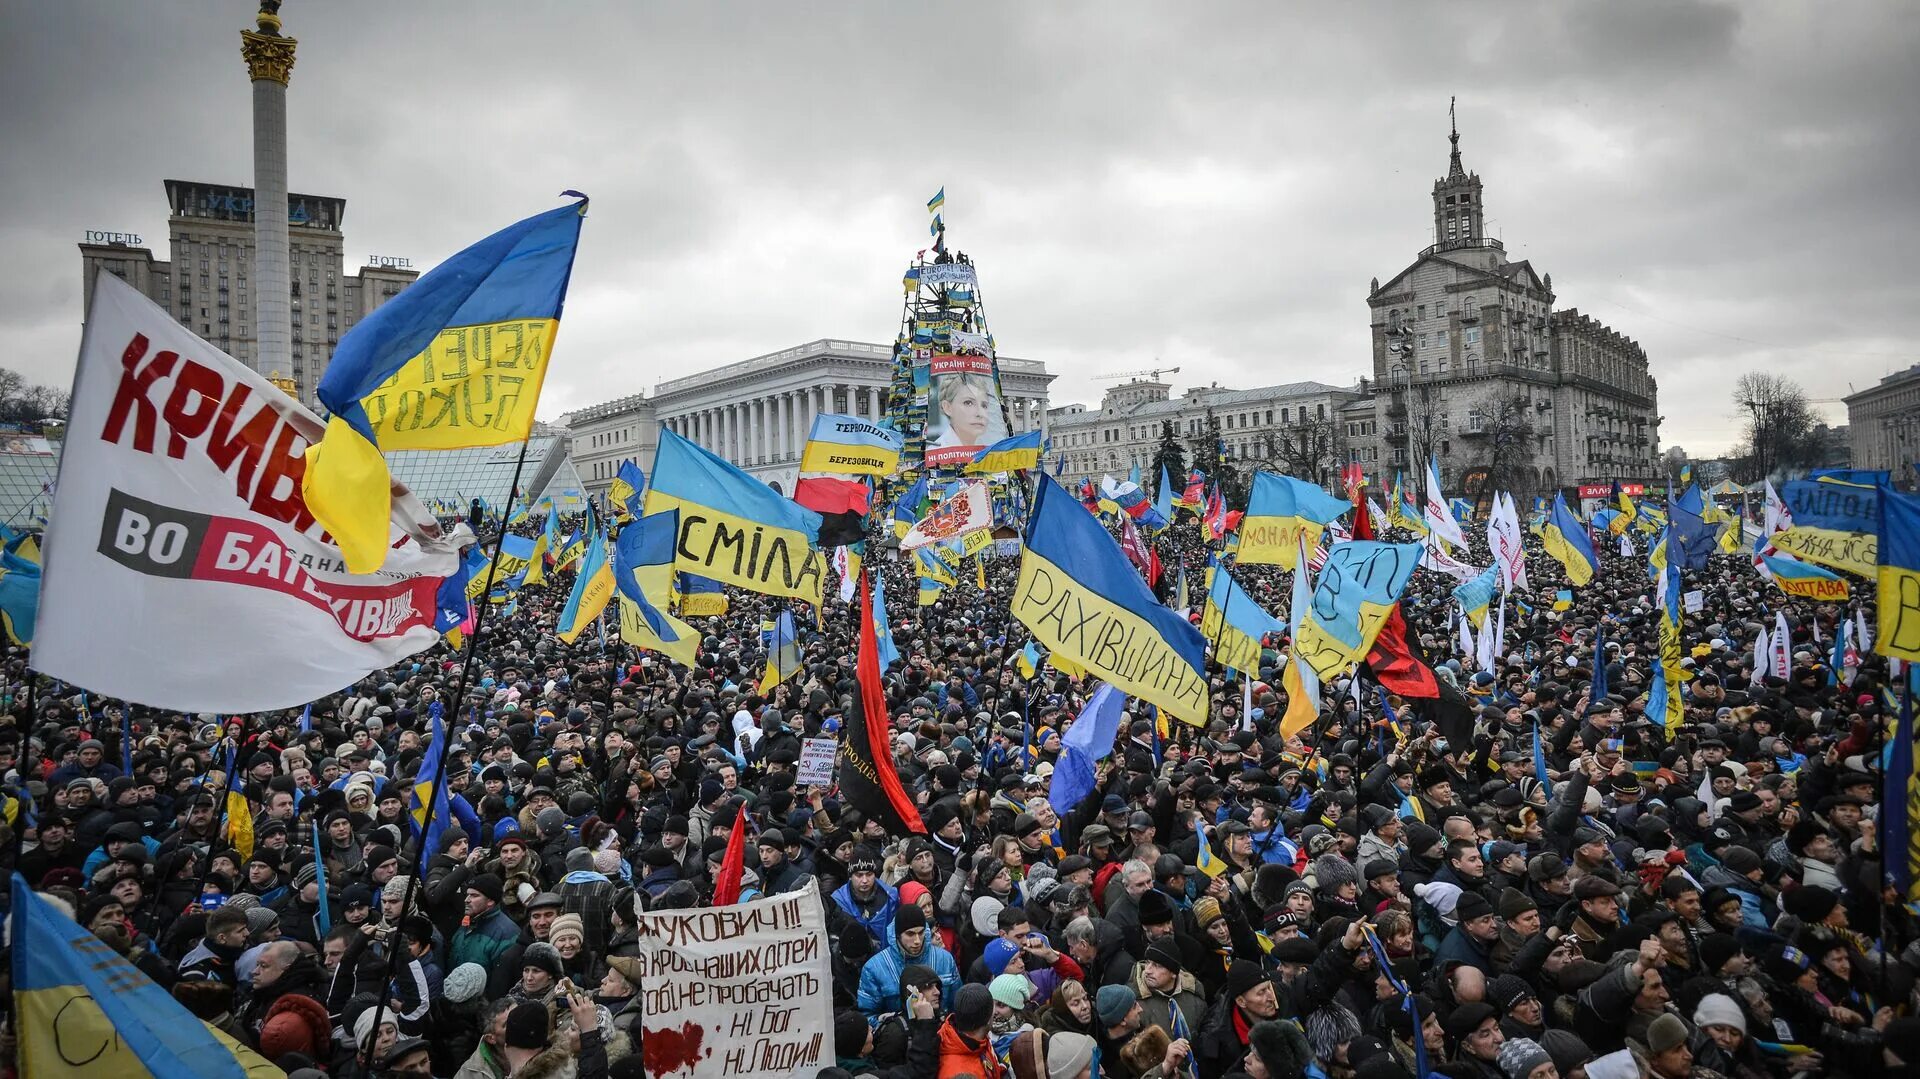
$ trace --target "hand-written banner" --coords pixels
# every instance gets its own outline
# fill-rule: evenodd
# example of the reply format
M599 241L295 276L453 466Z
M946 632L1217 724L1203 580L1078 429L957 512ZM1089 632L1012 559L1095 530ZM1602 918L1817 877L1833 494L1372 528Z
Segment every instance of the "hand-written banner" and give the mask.
M830 971L824 913L817 890L810 889L732 906L637 913L639 957L645 965L642 988L642 1049L648 1079L780 1079L813 1074L834 1058Z
M383 450L460 448L487 445L528 437L558 322L553 319L532 319L444 329L423 352L410 360L362 401Z

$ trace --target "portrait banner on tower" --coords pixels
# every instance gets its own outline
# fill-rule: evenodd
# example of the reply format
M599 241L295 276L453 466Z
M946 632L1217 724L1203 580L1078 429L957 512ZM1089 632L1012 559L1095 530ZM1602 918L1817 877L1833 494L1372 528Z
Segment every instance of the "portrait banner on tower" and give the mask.
M936 354L928 361L929 391L925 438L925 463L931 466L964 466L983 448L1009 437L993 358L987 356Z

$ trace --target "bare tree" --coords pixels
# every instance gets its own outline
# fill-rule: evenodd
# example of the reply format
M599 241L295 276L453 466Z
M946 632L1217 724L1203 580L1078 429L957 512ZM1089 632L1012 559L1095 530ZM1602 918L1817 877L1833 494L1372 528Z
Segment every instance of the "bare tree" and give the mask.
M1477 491L1470 482L1466 488L1475 495L1477 507L1486 508L1495 492L1504 490L1523 503L1535 494L1536 476L1530 464L1531 454L1528 448L1535 438L1529 398L1525 395L1501 399L1479 406L1471 419L1485 439L1484 464L1469 471L1479 477Z
M1254 441L1254 452L1259 461L1277 471L1325 487L1344 462L1345 445L1343 428L1338 420L1329 419L1306 419L1269 430Z
M28 383L19 373L7 368L0 368L0 423L17 425L36 426L47 420L63 420L68 412L69 394L65 391Z
M1732 402L1747 418L1745 442L1737 456L1742 483L1771 477L1782 477L1805 470L1818 449L1811 437L1816 419L1803 389L1792 380L1766 372L1747 372L1737 378Z

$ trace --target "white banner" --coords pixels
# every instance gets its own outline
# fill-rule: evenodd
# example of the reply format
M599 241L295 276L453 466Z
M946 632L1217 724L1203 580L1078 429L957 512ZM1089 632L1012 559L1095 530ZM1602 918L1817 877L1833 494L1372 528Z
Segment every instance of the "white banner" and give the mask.
M992 493L985 483L974 481L966 484L942 501L921 520L916 522L900 543L901 550L910 551L941 541L958 538L973 532L990 529L992 525Z
M795 784L800 786L817 785L829 785L833 783L836 767L838 743L834 737L814 737L803 740L799 759L795 774Z
M419 500L396 491L392 551L382 572L364 577L346 574L340 555L306 507L300 489L306 447L324 430L318 419L255 373L191 333L120 279L103 271L98 277L81 348L59 481L43 550L44 578L31 664L36 670L102 695L184 712L251 712L300 706L424 649L439 638L434 626L439 578L455 571L457 556Z
M642 987L642 1031L649 1079L779 1079L813 1075L834 1060L831 977L824 914L817 888L731 906L637 914L639 957L645 965Z
M919 282L924 285L953 284L972 286L977 284L973 265L957 263L935 263L920 266Z

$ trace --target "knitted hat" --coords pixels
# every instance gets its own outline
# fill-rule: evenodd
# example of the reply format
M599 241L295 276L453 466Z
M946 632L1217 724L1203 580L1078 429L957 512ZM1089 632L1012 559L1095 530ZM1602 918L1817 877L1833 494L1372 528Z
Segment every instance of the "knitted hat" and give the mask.
M1204 930L1224 916L1221 906L1217 899L1210 896L1203 896L1194 902L1192 910L1198 927Z
M924 929L928 926L924 909L916 903L904 903L898 907L895 915L894 932L896 937L914 929Z
M1342 884L1358 883L1358 874L1351 862L1337 854L1328 853L1321 855L1312 862L1312 869L1316 882L1321 890L1331 892Z
M952 1020L956 1029L962 1031L972 1031L986 1027L991 1022L993 997L988 988L977 983L969 983L962 986L956 995L952 1015Z
M556 916L550 925L548 935L548 941L556 946L563 936L572 935L584 946L585 942L584 921L582 915L577 913L568 913Z
M1838 904L1838 898L1832 890L1816 885L1803 885L1785 893L1782 899L1782 904L1788 914L1792 914L1803 923L1813 925L1823 921Z
M468 889L479 893L495 903L501 902L504 894L504 885L500 877L491 873L482 873L473 877L468 883Z
M1002 975L1014 957L1020 953L1019 946L1004 938L996 938L989 942L983 952L982 961L990 972L996 976Z
M549 1036L549 1013L545 1004L530 1001L515 1005L507 1015L504 1032L505 1047L521 1049L541 1049L546 1046Z
M1261 983L1268 980L1267 974L1257 963L1246 960L1234 960L1228 968L1225 983L1225 995L1230 998L1235 998L1258 987Z
M1095 996L1096 1012L1100 1023L1106 1027L1116 1026L1124 1021L1138 1002L1138 997L1130 987L1120 984L1110 984L1101 987ZM1236 967L1253 965L1243 961L1235 963Z
M558 979L564 975L563 959L551 944L536 941L525 948L522 954L522 968L531 967L543 970L553 978Z
M1096 1044L1093 1038L1077 1032L1065 1031L1053 1035L1048 1043L1046 1053L1047 1079L1074 1079L1091 1065Z
M1497 1018L1493 1006L1480 1002L1462 1003L1446 1016L1443 1024L1445 1032L1450 1038L1458 1039L1463 1038L1477 1029L1487 1020Z
M1033 985L1024 975L1008 974L999 974L989 984L988 989L993 1000L1015 1010L1024 1009L1033 992Z
M1493 906L1478 891L1464 891L1459 896L1455 904L1454 915L1458 922L1465 923L1483 917L1492 916L1494 912Z
M1536 1042L1527 1038L1515 1038L1503 1042L1498 1051L1497 1060L1499 1066L1509 1079L1526 1079L1533 1069L1544 1063L1551 1063L1551 1056Z
M1702 962L1703 973L1709 976L1717 977L1726 963L1740 951L1740 944L1733 935L1724 933L1713 933L1705 936L1700 940L1699 951Z
M1689 1034L1686 1023L1675 1014L1665 1013L1654 1019L1647 1029L1646 1036L1646 1043L1651 1052L1657 1054L1666 1052L1686 1042Z
M1145 961L1159 965L1176 974L1180 973L1183 968L1182 958L1178 948L1169 939L1163 938L1154 941L1147 946L1143 957Z
M841 1057L858 1057L863 1055L867 1037L872 1031L864 1014L852 1009L843 1009L834 1015L834 1046L836 1054Z
M1709 993L1702 997L1695 1010L1693 1018L1696 1025L1703 1027L1713 1025L1732 1027L1744 1034L1747 1028L1745 1014L1731 997L1721 993Z
M1452 917L1463 892L1458 886L1445 882L1436 881L1416 885L1415 893L1444 917Z
M485 969L476 963L466 962L457 966L445 976L443 983L443 996L452 1003L462 1003L478 998L486 988L487 976Z
M1810 961L1806 955L1798 949L1791 946L1783 945L1770 951L1763 961L1763 968L1766 974L1776 982L1783 986L1795 981L1804 974L1810 965Z
M1486 999L1503 1015L1509 1012L1515 1007L1534 996L1533 990L1521 976L1510 974L1504 974L1495 978L1487 987Z

